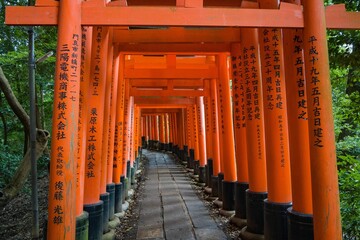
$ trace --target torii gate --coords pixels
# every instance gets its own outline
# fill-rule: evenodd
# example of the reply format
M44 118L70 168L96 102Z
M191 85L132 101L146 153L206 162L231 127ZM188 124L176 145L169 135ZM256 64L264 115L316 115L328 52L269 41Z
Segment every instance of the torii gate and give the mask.
M110 1L92 0L86 1L56 0L37 0L35 7L7 7L6 16L6 23L10 25L58 25L59 32L55 86L52 150L52 160L59 164L52 164L51 172L58 177L51 179L50 186L49 221L49 239L73 239L75 235L75 174L77 127L79 109L81 26L123 26L117 30L114 27L114 39L119 39L118 49L123 52L134 53L184 52L188 53L205 52L231 52L231 42L250 41L239 27L262 28L292 28L303 29L305 56L305 72L308 82L306 90L308 97L313 103L308 105L309 134L310 145L313 195L315 239L341 239L341 230L336 172L336 160L331 105L331 95L329 79L326 37L325 28L341 29L360 29L360 14L356 13L346 12L343 5L328 7L325 12L322 0L302 0L303 10L295 0L280 3L276 0L258 0L260 9L246 8L253 4L242 0L235 3L231 1L193 0L160 1L157 6L151 6L145 1ZM172 26L167 29L147 30L146 36L139 29L137 34L123 28L129 26ZM223 29L214 29L210 28L188 29L182 27L227 27ZM143 90L131 90L135 96L144 94ZM175 90L165 90L164 96L174 95ZM160 86L173 84L167 81ZM136 86L136 81L131 80L132 86ZM93 74L99 74L95 68ZM141 80L145 87L146 81ZM174 42L171 46L167 42ZM182 93L188 96L188 92Z

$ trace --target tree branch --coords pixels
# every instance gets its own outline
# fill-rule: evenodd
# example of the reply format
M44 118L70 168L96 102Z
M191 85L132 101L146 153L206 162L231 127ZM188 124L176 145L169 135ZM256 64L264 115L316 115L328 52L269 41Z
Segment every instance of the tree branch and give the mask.
M23 125L25 127L26 131L29 131L30 127L30 119L28 115L21 105L18 101L12 90L10 85L9 82L5 76L1 67L0 68L0 88L4 94L6 99L8 103Z

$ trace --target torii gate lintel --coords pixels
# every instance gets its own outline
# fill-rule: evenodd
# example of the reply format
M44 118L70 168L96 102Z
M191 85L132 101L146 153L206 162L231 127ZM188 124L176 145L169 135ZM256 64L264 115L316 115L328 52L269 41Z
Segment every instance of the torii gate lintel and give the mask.
M81 21L82 25L97 26L181 26L226 27L268 27L291 28L304 28L304 20L301 6L282 2L279 9L254 9L232 8L221 8L217 7L211 8L160 7L151 7L145 6L127 7L93 6L92 1L82 2L81 17ZM49 6L7 6L5 20L6 24L11 25L21 25L25 26L38 25L58 25L58 6L53 2L49 0ZM326 8L326 14L327 28L336 29L360 29L360 13L356 12L347 12L344 4L331 6Z

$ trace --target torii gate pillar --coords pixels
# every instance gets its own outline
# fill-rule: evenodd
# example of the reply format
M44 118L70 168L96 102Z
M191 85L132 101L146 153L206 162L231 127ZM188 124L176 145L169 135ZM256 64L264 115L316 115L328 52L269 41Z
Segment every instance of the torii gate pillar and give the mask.
M81 0L62 0L60 3L58 29L58 43L56 69L54 91L54 108L52 134L51 158L49 192L49 210L47 239L75 239L76 191L76 176L77 143L80 79L81 23Z

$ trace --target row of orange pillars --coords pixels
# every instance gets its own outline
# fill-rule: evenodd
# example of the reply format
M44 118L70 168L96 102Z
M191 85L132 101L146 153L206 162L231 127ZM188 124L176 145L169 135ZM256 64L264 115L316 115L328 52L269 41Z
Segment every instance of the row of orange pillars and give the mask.
M108 222L116 213L121 212L138 164L143 140L153 147L155 141L160 143L160 149L172 150L199 175L199 181L206 183L212 194L220 199L224 211L235 211L234 218L244 227L242 239L342 239L340 217L333 122L332 114L328 59L323 7L319 5L319 1L307 1L304 11L307 15L304 30L283 30L276 28L241 28L242 36L241 43L232 44L231 53L217 53L207 57L217 65L217 78L203 79L204 89L192 90L194 95L185 96L191 103L184 106L169 105L166 110L160 112L160 104L153 105L146 111L144 105L135 102L124 76L124 57L109 39L110 28L101 26L80 28L80 17L75 15L77 4L60 1L62 9L59 14L59 34L55 80L49 197L48 239L84 239L101 239L103 233L108 231ZM167 90L169 94L187 92L178 90Z

